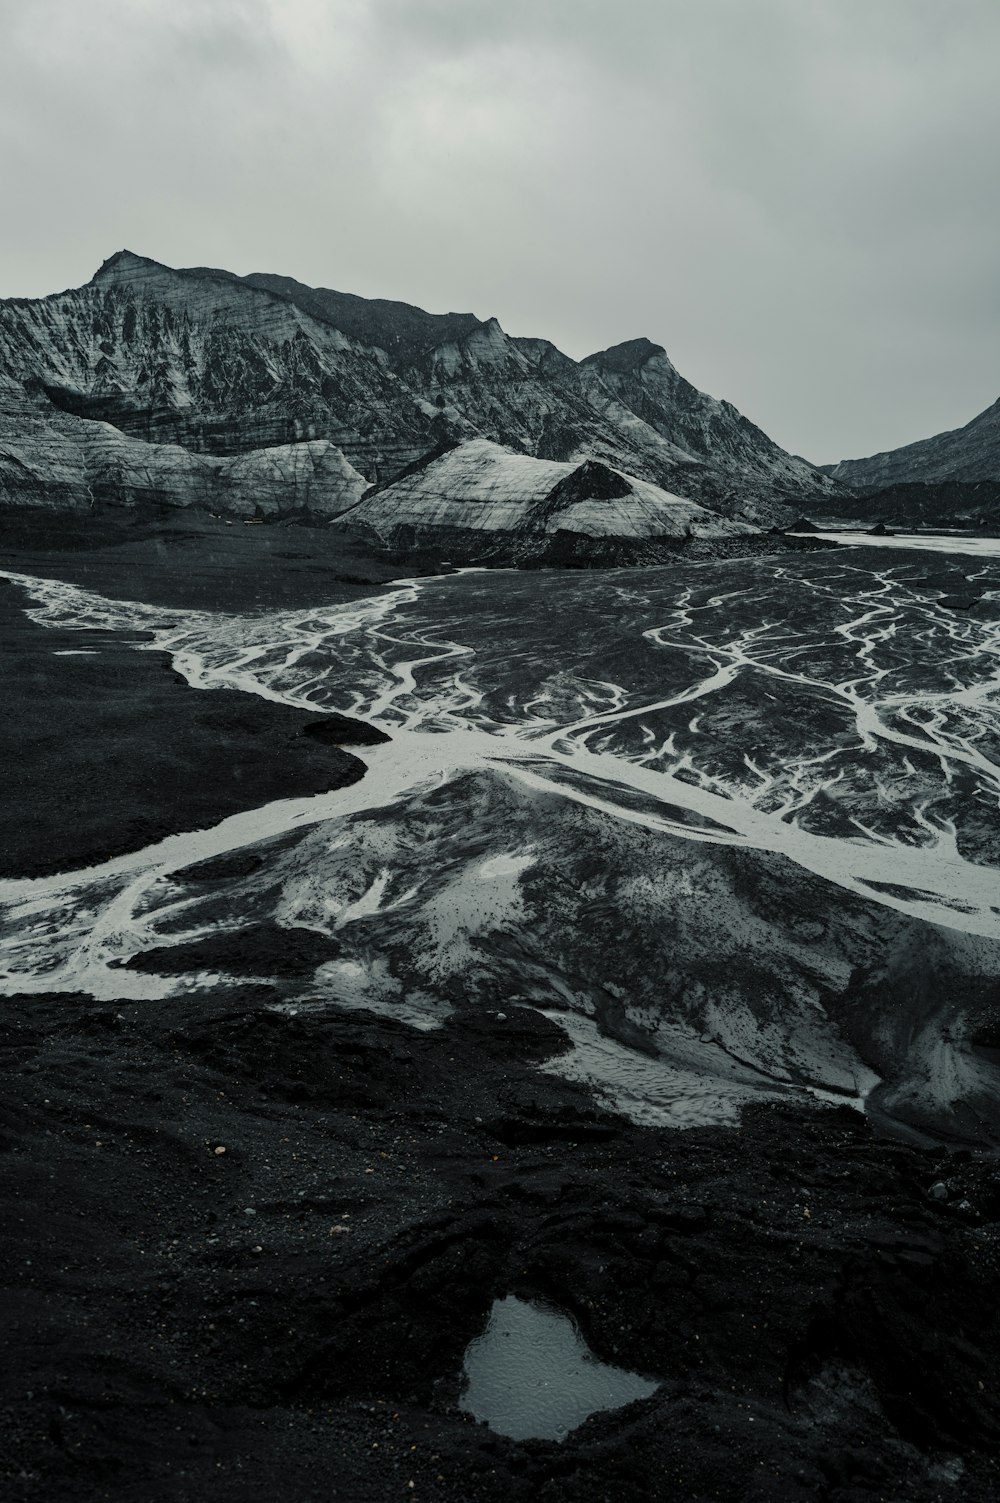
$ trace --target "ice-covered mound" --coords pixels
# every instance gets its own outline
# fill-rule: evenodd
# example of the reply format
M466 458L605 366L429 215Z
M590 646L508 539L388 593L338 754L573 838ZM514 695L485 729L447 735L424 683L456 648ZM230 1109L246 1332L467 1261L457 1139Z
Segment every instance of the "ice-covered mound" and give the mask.
M544 537L561 531L594 538L655 539L681 540L687 537L726 537L757 532L750 524L733 521L597 460L561 462L521 454L484 439L473 439L432 455L385 486L375 488L335 524L370 529L386 542L397 543L405 533L420 541L445 531L472 531Z
M357 502L369 483L327 437L265 446L245 452L222 455L196 452L178 443L148 442L107 422L77 416L0 374L0 502L19 507L48 507L89 513L95 505L193 507L234 516L275 518L303 514L328 518Z

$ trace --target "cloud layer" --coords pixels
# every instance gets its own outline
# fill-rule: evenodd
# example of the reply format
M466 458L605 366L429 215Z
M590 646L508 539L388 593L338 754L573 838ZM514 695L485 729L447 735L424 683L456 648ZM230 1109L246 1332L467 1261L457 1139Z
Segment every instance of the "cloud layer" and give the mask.
M993 183L1000 128L1000 6L989 0L537 0L86 0L5 0L0 72L0 191L7 231L0 246L0 295L38 295L86 280L105 256L124 246L167 262L282 272L315 284L496 316L511 332L547 335L574 357L641 333L664 344L682 372L705 389L729 398L784 445L817 461L862 455L965 422L1000 393L1000 198Z

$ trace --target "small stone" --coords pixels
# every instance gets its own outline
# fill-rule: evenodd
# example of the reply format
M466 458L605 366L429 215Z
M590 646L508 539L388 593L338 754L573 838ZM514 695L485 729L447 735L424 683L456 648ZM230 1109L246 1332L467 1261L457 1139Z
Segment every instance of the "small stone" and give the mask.
M944 1182L939 1181L931 1185L927 1193L929 1197L937 1201L946 1201L948 1198L948 1191Z
M214 1148L215 1155L220 1156L225 1154L227 1150L226 1150L225 1146L219 1145Z
M496 1017L496 1021L507 1021L507 1015L502 1012L497 1012Z
M249 1216L254 1216L257 1214L256 1210L252 1207L244 1207L244 1213Z

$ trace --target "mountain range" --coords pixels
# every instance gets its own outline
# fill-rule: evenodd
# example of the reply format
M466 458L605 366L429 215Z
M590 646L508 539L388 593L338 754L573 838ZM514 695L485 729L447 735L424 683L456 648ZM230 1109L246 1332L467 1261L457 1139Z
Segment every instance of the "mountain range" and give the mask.
M233 516L334 518L358 509L359 526L395 533L392 507L405 504L411 525L446 483L494 469L509 500L537 461L518 503L521 522L546 531L580 522L586 501L616 503L586 525L628 536L676 536L713 526L721 534L752 530L837 501L839 481L784 451L730 404L699 392L678 373L661 346L639 338L574 362L545 339L511 337L492 319L461 313L432 314L403 303L366 299L263 273L242 277L210 268L175 270L124 250L110 257L86 286L39 299L0 301L0 505L80 511L103 506L193 506ZM481 506L468 525L491 527Z

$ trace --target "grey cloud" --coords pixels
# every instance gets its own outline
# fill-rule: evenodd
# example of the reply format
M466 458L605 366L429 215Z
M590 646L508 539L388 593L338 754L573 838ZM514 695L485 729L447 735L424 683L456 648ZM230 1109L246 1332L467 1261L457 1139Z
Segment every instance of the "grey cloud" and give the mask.
M1000 101L994 80L1000 23L994 0L646 0L91 0L8 0L7 43L0 54L0 183L8 228L0 255L0 293L38 294L80 281L121 244L174 264L215 263L237 271L272 270L348 290L497 315L512 332L546 334L575 356L639 333L661 341L692 381L735 402L785 446L821 461L889 447L967 420L1000 392L997 276L1000 206L993 184Z

